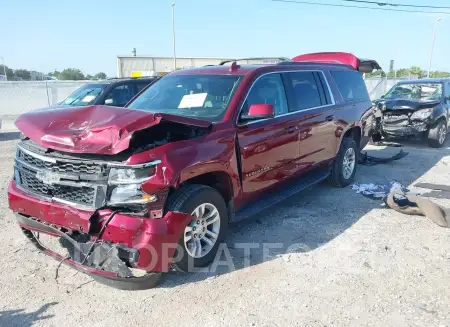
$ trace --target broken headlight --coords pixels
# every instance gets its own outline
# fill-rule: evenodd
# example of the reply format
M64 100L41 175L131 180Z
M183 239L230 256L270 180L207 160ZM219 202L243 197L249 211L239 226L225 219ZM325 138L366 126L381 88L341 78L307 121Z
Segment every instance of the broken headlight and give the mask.
M128 205L126 204L139 205L146 204L157 200L156 195L147 194L141 189L141 185L153 175L155 171L155 167L142 167L138 168L114 167L110 171L108 181L110 188L108 204L111 205Z
M411 115L410 119L415 120L423 120L427 118L432 114L433 108L425 108L427 109L422 109L415 112Z
M113 188L110 194L108 204L111 205L141 204L145 204L153 202L157 200L156 195L150 195L141 190L141 183L137 183L139 184L134 184L118 185Z
M155 168L153 167L147 167L143 168L111 168L109 175L109 184L112 185L129 184L133 184L142 183L146 181L153 175Z

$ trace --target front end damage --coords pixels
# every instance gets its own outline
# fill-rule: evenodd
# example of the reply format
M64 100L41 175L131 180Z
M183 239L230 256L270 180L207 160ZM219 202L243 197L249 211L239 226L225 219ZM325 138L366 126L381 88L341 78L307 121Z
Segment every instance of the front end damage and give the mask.
M408 101L402 100L396 101L376 101L373 105L374 124L373 131L373 137L375 141L381 140L381 137L421 137L425 136L430 127L435 123L436 119L434 113L434 107L440 103L435 101L421 102Z
M208 133L208 127L175 121L166 118L134 130L118 131L122 135L128 135L126 150L116 154L112 143L108 144L103 140L95 146L102 149L102 155L90 153L87 140L79 137L69 152L47 147L47 143L33 136L45 133L41 138L60 144L62 149L74 141L67 142L68 131L54 132L52 138L43 128L39 133L26 134L18 145L15 161L14 177L9 186L8 193L9 206L13 211L22 230L27 237L39 250L72 267L90 275L100 282L121 289L146 289L156 285L162 272L167 272L171 266L176 247L185 227L193 218L188 213L165 211L165 204L171 188L176 186L177 169L164 160L163 146L196 138ZM41 234L54 236L59 242L44 243ZM87 139L92 138L87 125L84 133ZM123 147L124 143L113 138L113 143ZM31 126L23 117L21 126Z

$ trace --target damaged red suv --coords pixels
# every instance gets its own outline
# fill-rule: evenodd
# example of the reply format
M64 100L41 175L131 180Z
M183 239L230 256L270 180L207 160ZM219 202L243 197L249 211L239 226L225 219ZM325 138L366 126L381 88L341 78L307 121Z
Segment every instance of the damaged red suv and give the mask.
M176 71L165 76L139 94L124 108L101 106L47 109L24 114L15 122L23 136L17 147L13 179L8 190L9 205L25 235L42 251L106 284L125 289L147 288L156 285L161 272L166 272L173 266L184 271L208 265L215 257L219 245L225 237L229 223L252 215L303 189L328 178L334 184L341 187L349 184L355 175L358 153L370 138L371 103L361 73L380 68L375 61L359 59L349 53L320 53L304 55L272 65L238 65L239 61L213 66ZM59 242L57 250L42 242L39 233L55 236Z

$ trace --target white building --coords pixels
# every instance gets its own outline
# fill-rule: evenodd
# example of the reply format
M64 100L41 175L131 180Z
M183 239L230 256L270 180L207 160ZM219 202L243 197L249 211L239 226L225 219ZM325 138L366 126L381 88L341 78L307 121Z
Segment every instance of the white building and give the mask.
M117 56L117 77L130 77L149 76L162 75L174 70L174 61L173 57L166 57L126 56ZM196 58L176 57L176 69L182 69L212 65L216 65L225 60L232 60L229 58ZM260 64L273 63L279 59L276 58L260 58L262 59L240 60L239 63L244 64Z

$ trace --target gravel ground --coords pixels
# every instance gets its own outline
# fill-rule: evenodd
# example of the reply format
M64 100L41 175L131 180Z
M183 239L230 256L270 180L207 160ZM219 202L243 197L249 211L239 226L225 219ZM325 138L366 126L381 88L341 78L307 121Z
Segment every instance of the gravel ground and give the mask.
M152 290L132 292L119 291L94 282L88 277L62 265L57 282L54 274L58 263L35 250L20 232L7 205L6 189L12 170L14 149L18 134L3 132L0 136L0 185L1 189L0 254L5 264L0 280L0 326L191 326L195 324L212 326L450 326L450 233L448 229L440 228L424 217L408 216L380 207L380 202L356 194L349 188L336 190L323 183L287 200L270 210L248 221L232 225L223 259L228 253L232 258L233 267L220 266L218 272L188 274L172 273L165 275L160 286ZM360 183L398 181L408 185L418 181L450 185L450 148L435 150L422 145L407 144L410 155L399 162L372 167L360 167L355 180ZM393 148L369 147L369 151L380 156L387 155L398 150ZM256 247L247 257L238 244L250 242ZM450 199L437 199L438 203L450 208Z

